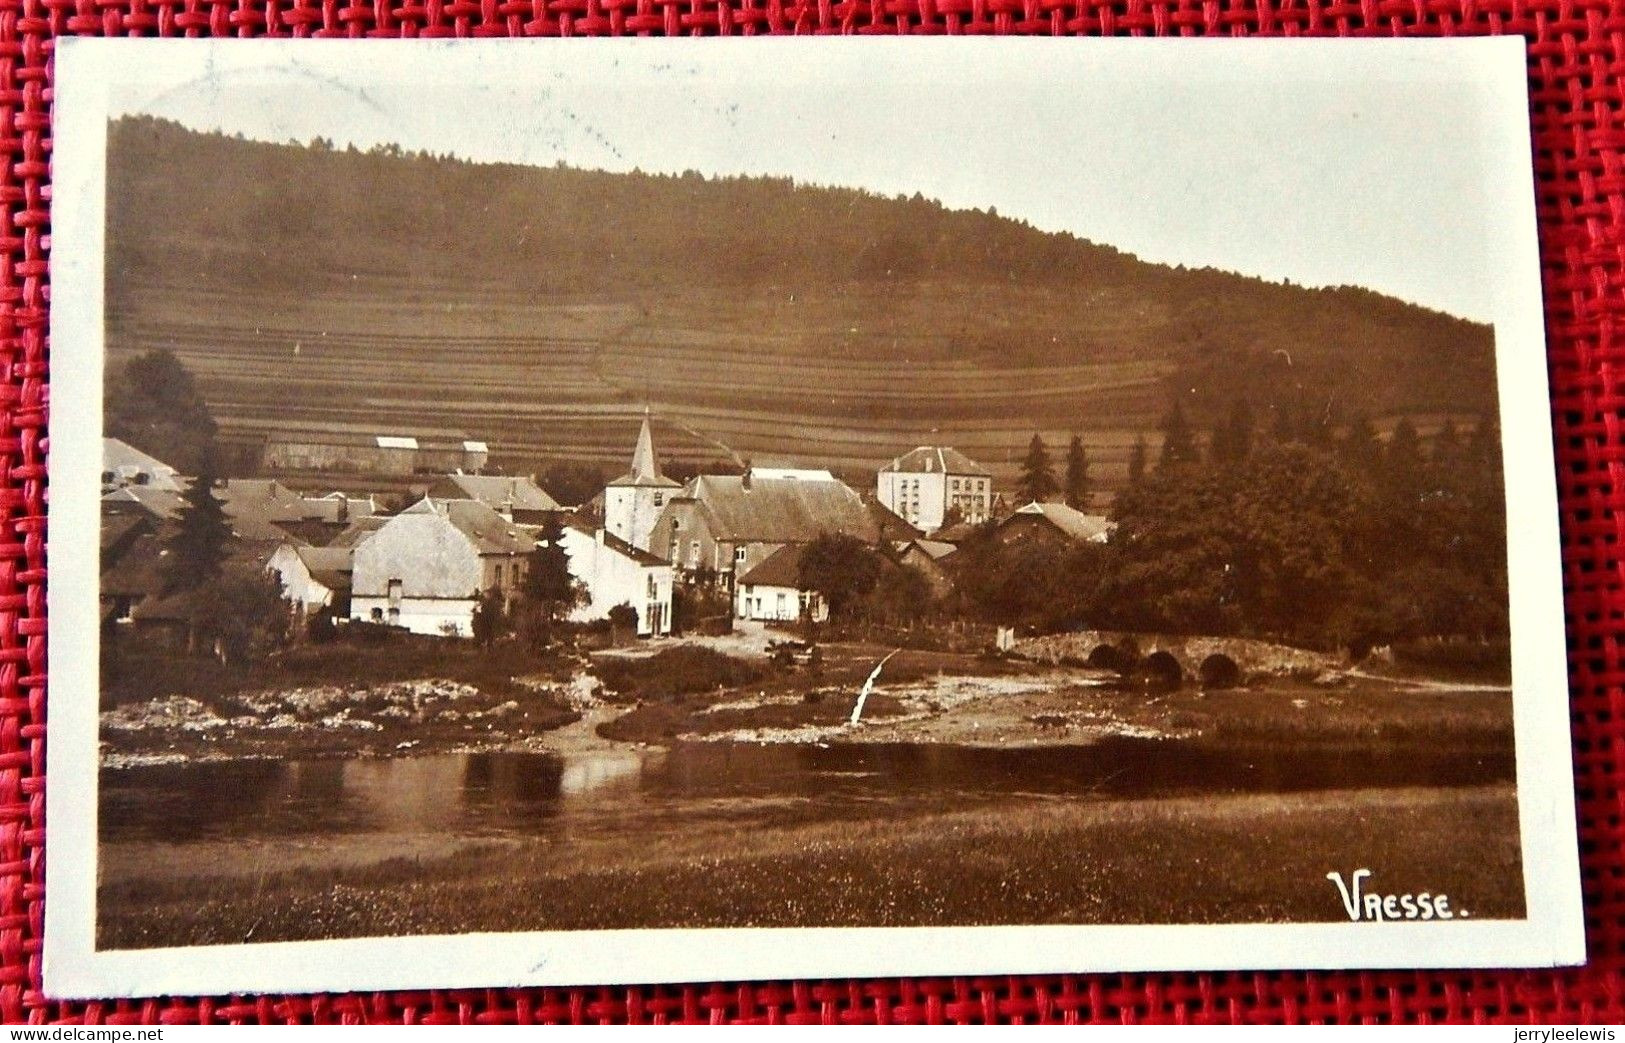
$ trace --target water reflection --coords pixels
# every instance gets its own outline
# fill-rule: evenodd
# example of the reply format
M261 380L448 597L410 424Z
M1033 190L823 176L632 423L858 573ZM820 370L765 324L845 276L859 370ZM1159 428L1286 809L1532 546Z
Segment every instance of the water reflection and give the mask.
M1089 747L979 748L933 744L805 745L683 744L663 753L614 752L566 759L546 754L454 754L382 760L258 761L156 766L101 773L102 839L192 839L365 833L414 833L468 836L630 832L673 827L674 817L721 817L741 825L781 818L854 817L969 804L1010 794L1116 799L1221 792L1281 792L1375 786L1453 786L1512 779L1512 749L1453 750L1419 747L1314 749L1196 745L1158 740L1112 739Z

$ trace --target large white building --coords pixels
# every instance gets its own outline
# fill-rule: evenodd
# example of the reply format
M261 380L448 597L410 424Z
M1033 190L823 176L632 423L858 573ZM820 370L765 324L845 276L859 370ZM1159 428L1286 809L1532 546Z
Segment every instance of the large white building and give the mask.
M603 529L573 523L563 526L562 544L566 552L570 573L586 588L588 600L573 610L569 617L577 622L608 618L610 610L620 605L629 605L637 611L637 633L641 636L669 635L672 627L672 566L648 552L640 550Z
M653 443L648 414L643 419L629 472L607 484L604 495L604 524L610 534L643 551L651 550L650 541L655 522L669 500L681 490L680 484L661 474Z
M877 475L877 499L899 517L928 533L943 527L950 509L957 510L961 522L980 525L991 517L993 504L992 473L953 448L922 446L900 456L881 469Z
M417 633L471 635L473 612L483 592L495 588L509 596L518 589L527 557L534 548L534 540L487 505L474 500L437 500L426 498L388 519L355 546L351 580L351 617L356 619L400 626Z

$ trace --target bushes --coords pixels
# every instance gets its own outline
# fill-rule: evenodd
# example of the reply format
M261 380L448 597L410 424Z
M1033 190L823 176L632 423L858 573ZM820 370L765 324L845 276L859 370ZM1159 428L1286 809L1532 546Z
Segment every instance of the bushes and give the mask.
M664 650L651 657L604 656L595 660L595 669L603 683L624 701L643 700L665 700L683 694L735 687L755 682L763 676L763 670L755 664L704 647L681 646Z
M1396 665L1426 673L1492 679L1505 679L1511 677L1510 641L1495 641L1419 641L1396 644L1392 648Z

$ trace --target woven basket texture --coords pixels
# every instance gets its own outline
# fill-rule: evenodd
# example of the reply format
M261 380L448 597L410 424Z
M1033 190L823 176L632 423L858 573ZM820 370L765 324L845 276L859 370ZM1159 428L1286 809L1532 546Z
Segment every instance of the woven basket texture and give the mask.
M520 0L0 0L0 243L0 831L0 1015L5 1021L72 1024L353 1022L474 1023L617 1022L1526 1022L1625 1022L1625 625L1625 520L1625 157L1625 0ZM1562 524L1573 722L1590 964L1586 968L1549 972L1228 973L860 980L516 990L422 991L347 995L168 998L111 1002L52 1002L40 993L45 844L46 489L52 42L62 35L352 37L723 35L768 33L1377 36L1521 35L1526 38Z

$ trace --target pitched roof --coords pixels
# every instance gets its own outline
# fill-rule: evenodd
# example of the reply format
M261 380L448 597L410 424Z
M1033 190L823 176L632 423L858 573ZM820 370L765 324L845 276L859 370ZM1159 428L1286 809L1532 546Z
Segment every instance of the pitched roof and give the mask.
M352 549L374 533L391 518L386 515L372 515L353 520L350 525L326 543L329 548L347 548Z
M528 476L514 476L451 474L438 479L430 489L430 496L473 499L499 509L505 506L512 510L541 511L561 510L560 504Z
M179 478L174 467L140 450L119 438L103 437L102 470L108 472L123 472L148 475L160 485L171 488L178 487Z
M173 519L179 512L182 505L182 495L176 491L150 486L135 486L131 485L105 494L102 498L103 504L125 504L136 505L158 519L165 520Z
M741 584L756 586L775 586L799 589L801 564L804 545L791 544L780 548L736 581Z
M872 495L865 494L864 500L879 528L881 536L886 539L896 541L908 541L916 539L923 535L923 531L906 521Z
M474 543L478 553L528 553L534 549L535 541L489 506L476 500L468 499L431 499L427 497L401 512L403 515L429 513L441 514Z
M1045 519L1070 538L1083 542L1103 540L1111 532L1113 525L1106 516L1086 514L1062 503L1032 502L1020 508L1002 523L1006 525L1020 518L1037 516Z
M841 533L871 542L878 537L879 526L860 496L842 482L750 477L748 485L744 476L701 475L692 481L689 495L704 504L713 520L713 533L716 538L737 541L790 543L811 541L824 533Z
M900 552L906 553L910 546L917 547L923 553L933 560L938 560L957 552L958 547L952 543L922 538L912 540L905 543L898 548Z
M353 551L348 548L320 547L296 547L295 551L313 579L332 590L346 590L350 588L353 569Z
M880 470L884 472L922 473L939 473L991 477L991 472L952 447L921 446L896 458Z
M675 488L680 484L661 474L653 444L649 418L645 413L632 460L631 470L626 474L610 482L609 486L623 486Z

